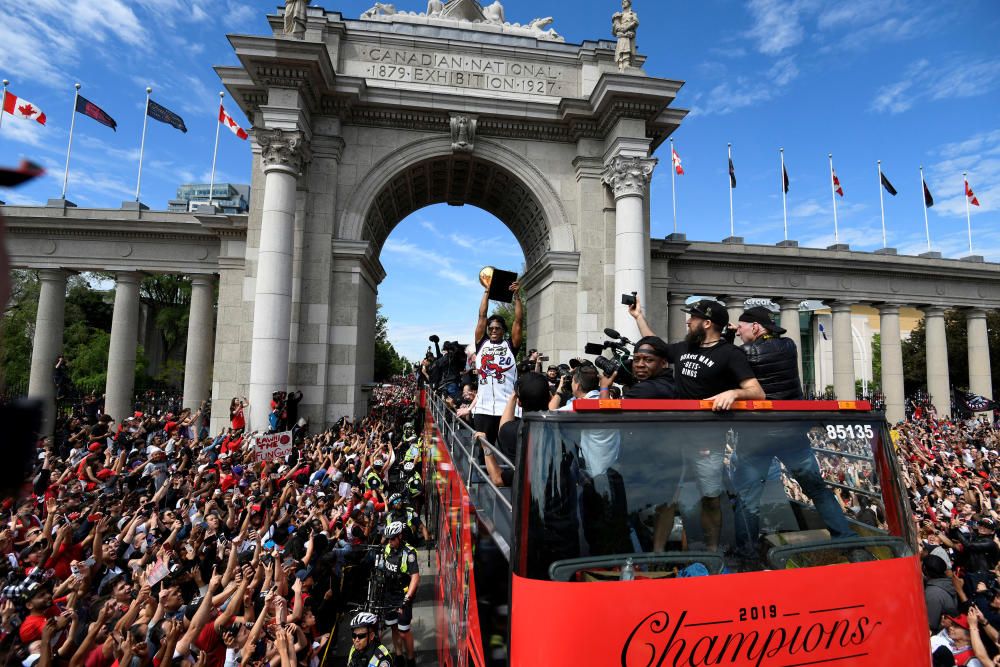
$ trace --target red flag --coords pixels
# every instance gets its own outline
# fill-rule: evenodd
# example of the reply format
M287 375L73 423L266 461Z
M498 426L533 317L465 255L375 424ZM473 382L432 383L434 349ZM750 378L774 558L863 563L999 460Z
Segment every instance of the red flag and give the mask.
M34 120L44 125L46 122L46 115L37 107L23 98L19 98L11 92L6 91L3 101L3 111L13 116L30 120Z
M219 122L223 124L240 139L246 140L248 137L248 133L236 123L234 119L225 111L224 106L220 103L219 118Z
M671 147L672 157L672 163L677 175L682 175L685 173L681 163L681 159L674 149Z
M970 204L979 207L980 205L966 178L965 183L965 194L968 199Z
M835 170L831 170L835 192L842 197L844 197L844 192L841 186L839 179L836 174Z

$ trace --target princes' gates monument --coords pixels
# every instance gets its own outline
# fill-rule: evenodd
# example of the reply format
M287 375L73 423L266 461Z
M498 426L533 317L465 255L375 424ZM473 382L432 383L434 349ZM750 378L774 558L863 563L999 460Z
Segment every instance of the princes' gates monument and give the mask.
M1000 266L990 263L851 251L845 246L809 250L790 243L768 246L650 238L649 186L657 150L687 114L671 106L682 82L647 76L636 48L636 16L627 6L610 21L616 40L566 44L549 17L510 22L499 1L484 7L474 0L431 0L421 14L378 3L356 20L300 0L287 0L283 13L269 17L272 36L229 36L240 66L215 68L227 90L253 123L250 215L45 207L4 207L13 266L38 270L42 284L29 393L51 399L50 363L61 348L66 277L69 271L112 270L117 278L105 411L117 418L130 412L135 360L139 278L143 272L183 273L194 277L183 404L194 407L211 394L214 432L226 423L230 398L249 395L252 428L265 428L271 392L289 386L304 392L300 413L318 427L364 412L363 386L372 378L377 288L385 275L378 256L397 223L421 207L439 203L477 206L495 215L511 229L526 257L525 288L530 345L566 362L611 325L635 340L635 325L620 306L619 294L639 292L654 329L675 340L684 334L683 300L693 294L717 294L735 311L750 297L772 298L781 308L781 323L797 341L799 302L821 299L832 307L833 385L840 399L855 397L850 306L865 303L879 308L883 383L890 420L902 417L903 382L899 327L899 306L917 306L926 317L928 388L941 413L948 412L948 359L945 349L944 308L963 308L968 318L970 389L991 396L985 309L1000 307Z

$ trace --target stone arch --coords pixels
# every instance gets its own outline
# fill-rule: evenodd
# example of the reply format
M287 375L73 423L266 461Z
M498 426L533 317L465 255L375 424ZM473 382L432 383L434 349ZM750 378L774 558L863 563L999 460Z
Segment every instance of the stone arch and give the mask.
M538 168L525 158L499 143L478 139L473 153L455 152L449 136L436 136L416 140L389 154L372 167L354 190L342 214L338 232L339 238L371 242L376 255L395 226L412 212L432 204L443 203L475 205L493 214L508 226L520 244L529 268L548 251L576 252L575 235L560 198L550 182Z

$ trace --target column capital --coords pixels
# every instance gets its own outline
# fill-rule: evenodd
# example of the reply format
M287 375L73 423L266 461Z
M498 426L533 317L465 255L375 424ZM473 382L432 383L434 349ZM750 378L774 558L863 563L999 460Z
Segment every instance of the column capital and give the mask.
M683 294L670 292L668 295L668 305L672 307L680 306L684 306L686 303L687 296Z
M137 283L141 281L144 276L141 272L135 271L122 271L115 274L116 283Z
M215 274L190 274L190 278L192 285L213 285L215 281Z
M986 309L978 308L969 308L967 309L963 309L963 311L967 321L977 319L986 319L987 315Z
M262 165L265 173L276 170L290 173L297 176L301 174L311 158L309 143L301 131L287 131L279 128L274 130L258 129L254 130L255 141L261 146Z
M66 281L70 272L65 269L57 268L48 268L46 269L38 269L38 275L40 281Z
M899 315L901 306L899 304L882 302L874 304L875 308L879 311L880 315Z
M923 305L918 308L924 313L925 317L943 317L947 308L935 305Z
M659 160L655 158L627 157L614 157L605 168L602 179L603 183L610 186L616 200L627 196L645 197L647 187L652 175L653 170Z
M830 309L832 313L850 313L853 304L851 302L836 300L823 301Z
M778 305L781 310L799 310L803 299L793 298L772 297L772 300Z

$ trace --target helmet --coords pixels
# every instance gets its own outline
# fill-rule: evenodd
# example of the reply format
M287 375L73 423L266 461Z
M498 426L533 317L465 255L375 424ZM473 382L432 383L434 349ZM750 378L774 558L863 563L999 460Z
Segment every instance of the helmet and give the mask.
M406 462L403 467L404 471L408 473L412 472L415 468L415 466L414 462L410 461L411 462Z
M383 459L380 458L376 458L372 463L373 467L378 468L379 468L383 467L384 463Z
M402 495L399 493L394 493L388 497L387 502L388 505L392 505L398 501L402 501Z
M376 626L378 622L378 620L375 614L363 611L355 615L350 622L351 629L363 627Z
M390 538L398 536L402 534L404 526L402 522L397 521L393 521L387 525L384 531L385 538Z

